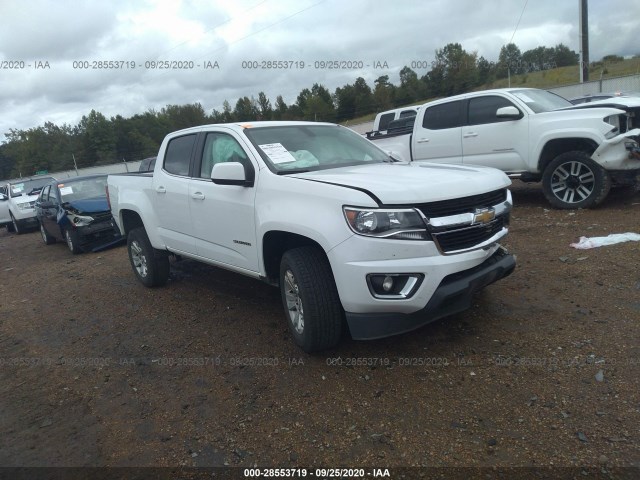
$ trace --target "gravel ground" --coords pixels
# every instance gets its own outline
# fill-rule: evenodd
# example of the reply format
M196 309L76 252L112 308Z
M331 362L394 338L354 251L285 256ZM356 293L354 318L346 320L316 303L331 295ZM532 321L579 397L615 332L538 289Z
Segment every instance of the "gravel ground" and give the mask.
M600 209L572 211L550 210L539 188L515 182L511 233L505 246L518 257L516 273L479 293L472 309L405 335L372 342L345 340L335 349L313 357L300 351L289 338L277 290L253 280L190 261L172 262L172 279L165 288L146 289L133 277L124 246L93 254L71 255L63 244L44 246L38 232L18 236L0 231L0 466L170 466L387 467L593 467L601 471L617 467L640 467L640 243L632 242L590 250L576 250L568 246L580 237L640 231L640 194L614 191Z

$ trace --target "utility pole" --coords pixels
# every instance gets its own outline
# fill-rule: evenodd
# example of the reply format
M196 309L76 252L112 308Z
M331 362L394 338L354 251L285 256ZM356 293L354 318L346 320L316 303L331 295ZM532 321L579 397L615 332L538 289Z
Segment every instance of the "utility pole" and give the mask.
M76 173L77 176L79 176L78 169L75 157L73 153L72 154L72 155L74 166Z
M579 9L580 53L579 63L580 71L580 83L582 83L589 80L589 47L588 24L588 0L579 0Z

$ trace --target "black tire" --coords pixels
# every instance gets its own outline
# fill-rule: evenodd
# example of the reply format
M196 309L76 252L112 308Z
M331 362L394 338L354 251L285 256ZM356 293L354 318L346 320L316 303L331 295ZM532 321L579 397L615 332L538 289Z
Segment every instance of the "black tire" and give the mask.
M127 238L127 247L130 263L135 274L142 284L148 287L155 287L164 285L168 281L170 270L170 266L168 256L165 252L160 251L153 248L143 227L139 227L130 231Z
M82 250L79 246L77 234L73 230L69 229L65 229L63 233L64 233L64 237L68 248L71 253L75 255L81 253Z
M11 233L15 231L13 223L12 222L7 224L6 225L7 232Z
M341 338L343 321L343 311L331 269L326 254L316 247L301 247L286 251L282 258L280 268L280 290L287 323L296 344L308 353L327 349L337 345Z
M56 243L56 239L48 234L46 230L41 222L39 222L40 233L44 243L47 245L50 245Z
M18 235L20 235L24 233L24 229L21 225L19 221L16 220L12 214L10 215L12 223L11 225L12 229L11 230L9 230L14 232Z
M542 183L544 195L553 207L561 209L593 208L601 203L607 196L611 187L611 179L609 174L606 170L591 159L588 153L581 151L571 151L559 155L549 163L543 174Z

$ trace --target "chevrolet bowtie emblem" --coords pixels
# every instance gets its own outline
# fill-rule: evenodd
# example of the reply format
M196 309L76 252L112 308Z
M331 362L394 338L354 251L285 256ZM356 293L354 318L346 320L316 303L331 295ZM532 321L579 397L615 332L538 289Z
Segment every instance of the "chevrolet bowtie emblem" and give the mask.
M491 222L495 217L495 210L492 208L485 208L483 209L476 209L474 215L473 224L485 224Z

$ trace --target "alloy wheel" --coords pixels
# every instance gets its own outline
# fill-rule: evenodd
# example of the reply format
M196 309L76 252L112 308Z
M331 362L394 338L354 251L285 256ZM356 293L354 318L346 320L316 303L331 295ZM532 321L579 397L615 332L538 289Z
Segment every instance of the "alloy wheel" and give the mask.
M304 312L298 284L291 270L287 270L284 275L285 285L285 297L290 320L296 333L302 334L304 330Z

